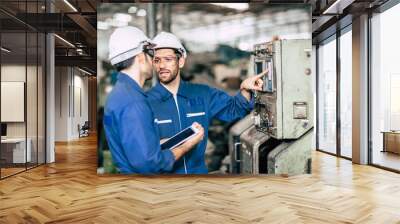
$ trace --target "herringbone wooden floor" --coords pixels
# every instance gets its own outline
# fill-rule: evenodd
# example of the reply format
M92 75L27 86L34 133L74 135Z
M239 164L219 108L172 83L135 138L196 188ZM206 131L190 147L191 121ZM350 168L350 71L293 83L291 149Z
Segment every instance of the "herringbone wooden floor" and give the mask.
M96 176L96 141L94 136L80 141L57 145L57 160L55 164L43 166L4 180L0 181L0 223L222 223L374 223L400 223L400 175L367 166L352 165L350 161L340 159L321 153L315 152L313 158L313 174L290 177L267 176L251 177L246 176L224 177L209 176L193 177L154 177Z

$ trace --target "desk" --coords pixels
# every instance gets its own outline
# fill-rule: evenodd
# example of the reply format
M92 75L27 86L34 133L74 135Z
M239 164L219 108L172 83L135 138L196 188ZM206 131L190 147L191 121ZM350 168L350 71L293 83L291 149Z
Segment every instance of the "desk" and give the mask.
M5 163L20 163L31 162L31 148L32 142L30 138L27 138L27 140L25 143L25 138L7 138L5 139L1 139L1 154L2 160L5 160ZM28 143L25 152L25 148L26 142ZM24 160L27 159L26 161Z
M381 152L390 152L398 154L400 154L400 131L388 131L386 132L382 132L383 134L383 151Z

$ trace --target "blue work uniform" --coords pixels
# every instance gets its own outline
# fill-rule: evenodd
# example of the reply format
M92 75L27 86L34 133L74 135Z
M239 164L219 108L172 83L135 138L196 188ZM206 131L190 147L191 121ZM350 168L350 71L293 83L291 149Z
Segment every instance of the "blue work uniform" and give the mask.
M119 73L117 81L113 89L108 96L105 107L103 122L106 136L113 160L120 172L126 174L137 173L146 174L167 172L172 170L175 161L174 156L170 149L161 150L160 143L160 137L158 132L158 128L154 122L154 116L147 100L147 96L140 86L131 78L127 74Z
M208 128L210 123L213 118L229 122L237 120L243 117L253 109L254 103L254 97L249 101L239 93L234 96L229 95L223 91L200 84L194 84L183 81L181 81L175 100L173 95L162 85L158 82L154 87L147 92L148 98L155 117L154 121L158 127L161 139L168 138L189 126L194 122L200 123L204 129L204 138L196 147L188 152L174 164L173 173L190 174L205 174L209 172L205 163L205 153L208 136Z

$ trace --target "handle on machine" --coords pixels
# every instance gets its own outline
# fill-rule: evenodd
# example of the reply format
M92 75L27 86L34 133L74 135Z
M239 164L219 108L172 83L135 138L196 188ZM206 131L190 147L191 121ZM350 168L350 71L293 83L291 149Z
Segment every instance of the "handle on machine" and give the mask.
M239 152L238 148L239 150L240 147L239 146L243 143L238 142L234 144L234 158L236 162L241 162L241 160L239 160L238 161L237 156Z

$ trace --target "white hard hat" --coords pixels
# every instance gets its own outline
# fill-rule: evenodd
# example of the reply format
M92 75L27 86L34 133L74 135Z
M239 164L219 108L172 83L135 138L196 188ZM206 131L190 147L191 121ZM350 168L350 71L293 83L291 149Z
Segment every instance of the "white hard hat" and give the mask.
M120 62L124 61L137 55L143 51L144 47L152 43L150 39L139 29L135 27L129 26L118 28L111 34L109 41L109 59L112 65L114 65Z
M161 32L153 38L153 42L156 46L152 48L154 49L167 48L171 48L177 50L185 59L187 55L187 53L185 49L179 40L174 34L167 32Z

